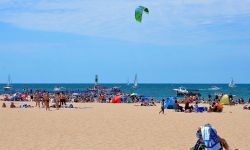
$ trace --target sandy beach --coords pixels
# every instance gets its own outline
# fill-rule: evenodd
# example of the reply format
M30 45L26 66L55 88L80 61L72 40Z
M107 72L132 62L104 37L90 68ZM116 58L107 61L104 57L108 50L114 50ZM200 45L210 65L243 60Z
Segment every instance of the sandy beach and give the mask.
M83 149L108 150L112 149L119 150L125 149L134 150L171 150L189 150L197 140L195 135L197 127L210 122L218 131L219 135L225 138L229 143L231 148L237 148L241 150L245 150L249 149L250 134L250 130L249 126L250 122L250 111L243 111L241 106L230 107L226 105L224 113L179 113L168 110L166 115L158 115L159 107L141 107L134 104L107 104L83 103L81 104L75 104L83 109L62 109L58 111L54 109L49 112L44 109L35 108L21 109L20 108L12 109L8 108L4 109L0 108L0 129L1 133L0 140L0 149L7 150L14 150L18 149L23 150L42 150ZM33 105L34 103L29 103Z

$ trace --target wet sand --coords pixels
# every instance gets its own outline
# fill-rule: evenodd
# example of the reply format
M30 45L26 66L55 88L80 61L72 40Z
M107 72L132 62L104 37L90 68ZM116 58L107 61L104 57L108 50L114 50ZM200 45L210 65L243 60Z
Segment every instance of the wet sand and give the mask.
M85 103L83 104L74 104L84 109L64 109L48 111L44 109L33 108L23 109L18 108L14 109L7 108L5 109L0 108L0 149L7 150L57 150L68 149L76 150L80 149L89 150L145 150L188 150L194 145L197 140L195 134L198 127L203 124L210 123L216 128L220 136L227 140L231 148L237 148L240 150L248 150L250 138L250 111L246 111L242 110L243 105L231 107L227 105L223 113L178 113L168 110L165 115L158 115L160 107L141 107L134 104L107 104ZM33 102L28 104L34 105ZM0 101L0 106L3 104ZM7 103L8 108L10 103Z

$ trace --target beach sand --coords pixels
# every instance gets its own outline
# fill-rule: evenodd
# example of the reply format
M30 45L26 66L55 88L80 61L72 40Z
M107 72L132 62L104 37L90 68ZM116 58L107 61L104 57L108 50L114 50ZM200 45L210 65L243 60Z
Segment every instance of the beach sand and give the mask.
M195 134L198 127L207 123L212 124L217 130L220 136L227 140L231 148L237 148L240 150L248 150L250 138L250 111L246 111L242 110L243 105L234 107L226 106L224 113L176 113L169 109L165 115L158 115L160 107L141 107L134 104L108 104L84 103L82 104L74 104L84 109L63 109L57 110L53 109L49 112L44 109L33 108L29 109L12 109L8 108L4 109L0 108L0 149L3 150L79 150L144 150L188 150L194 145L197 140ZM6 104L9 108L9 103Z

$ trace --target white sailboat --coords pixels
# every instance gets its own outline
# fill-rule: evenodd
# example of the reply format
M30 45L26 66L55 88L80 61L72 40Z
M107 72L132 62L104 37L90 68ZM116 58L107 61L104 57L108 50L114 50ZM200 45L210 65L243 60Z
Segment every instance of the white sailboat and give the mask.
M133 88L138 88L138 82L137 73L135 76L134 84Z
M235 87L235 83L233 79L233 77L228 86L231 88L234 88Z
M4 91L11 91L12 90L11 79L10 75L8 75L8 81L5 87L3 87Z
M177 89L172 89L178 93L184 94L188 94L188 90L184 87L180 87Z
M58 86L54 87L54 92L61 92L66 90L66 88L62 87L56 87Z

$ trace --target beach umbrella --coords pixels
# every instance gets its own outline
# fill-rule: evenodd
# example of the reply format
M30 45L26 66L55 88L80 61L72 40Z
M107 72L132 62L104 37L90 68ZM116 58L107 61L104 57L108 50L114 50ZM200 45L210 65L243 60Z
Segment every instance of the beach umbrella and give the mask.
M25 99L26 98L29 96L26 94L21 94L21 96L20 97Z
M137 96L139 94L135 93L132 93L131 96Z
M121 103L121 96L116 96L112 101L112 103Z
M74 93L71 95L76 96L80 95L78 94L80 93Z

